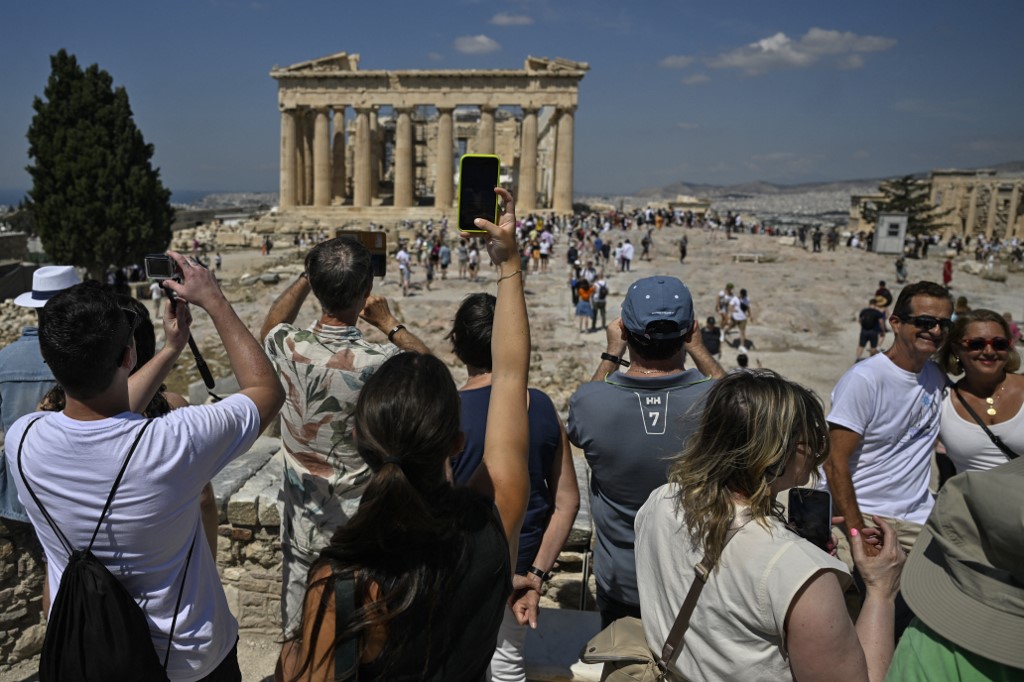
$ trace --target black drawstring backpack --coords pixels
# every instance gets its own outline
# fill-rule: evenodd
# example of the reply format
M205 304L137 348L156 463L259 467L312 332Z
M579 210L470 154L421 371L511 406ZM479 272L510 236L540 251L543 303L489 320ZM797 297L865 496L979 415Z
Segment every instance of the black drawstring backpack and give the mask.
M38 418L27 425L19 444L18 457L19 472L28 492L69 555L50 613L40 660L39 677L40 682L167 682L166 668L184 584L195 541L188 553L168 638L168 645L162 665L151 638L149 625L141 608L119 581L91 551L95 540L131 458L151 421L147 420L138 433L112 486L88 546L83 550L75 549L57 526L30 486L22 468L22 448L27 434Z

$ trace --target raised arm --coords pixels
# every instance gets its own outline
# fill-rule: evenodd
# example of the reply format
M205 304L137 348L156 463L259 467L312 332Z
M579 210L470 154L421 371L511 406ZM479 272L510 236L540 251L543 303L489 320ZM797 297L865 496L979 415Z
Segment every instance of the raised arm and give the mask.
M716 379L722 378L727 374L716 359L711 355L703 344L698 322L694 320L689 339L684 345L685 350L693 360L695 368L704 375Z
M498 225L478 218L474 223L489 232L487 249L498 269L497 296L492 333L492 380L482 464L472 476L469 485L493 498L507 538L513 564L517 555L519 534L529 494L527 459L528 442L527 395L526 391L529 365L530 333L515 235L515 214L511 193L497 187L495 191L503 200L503 208Z
M616 318L609 323L606 328L606 354L624 360L627 347L626 334L621 322L621 318ZM607 375L619 369L622 365L602 357L590 381L603 381Z
M176 252L168 251L168 255L175 260L182 273L183 281L179 283L167 279L165 286L172 291L182 300L199 306L209 314L224 347L241 392L255 402L260 418L260 433L277 414L284 401L284 392L276 373L259 343L238 316L224 295L212 273L190 258L186 258Z
M162 319L165 335L165 345L144 365L136 370L128 379L129 400L131 412L142 413L149 404L165 379L188 342L192 317L188 305L179 301L172 312L170 302L166 302Z
M387 299L382 296L370 295L360 313L360 318L371 324L383 333L389 336L388 340L404 351L412 351L427 354L432 354L429 348L414 334L404 326L400 324L397 318L391 313Z
M311 290L306 274L302 273L274 302L264 321L259 334L259 340L265 340L267 336L274 327L283 323L292 324L295 320L301 307Z

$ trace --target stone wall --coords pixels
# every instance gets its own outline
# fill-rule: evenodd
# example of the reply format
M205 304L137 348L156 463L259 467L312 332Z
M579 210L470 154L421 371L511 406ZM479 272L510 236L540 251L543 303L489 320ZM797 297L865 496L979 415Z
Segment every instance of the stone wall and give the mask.
M0 518L0 672L7 666L36 655L41 649L45 628L42 610L44 567L40 560L41 550L30 526Z

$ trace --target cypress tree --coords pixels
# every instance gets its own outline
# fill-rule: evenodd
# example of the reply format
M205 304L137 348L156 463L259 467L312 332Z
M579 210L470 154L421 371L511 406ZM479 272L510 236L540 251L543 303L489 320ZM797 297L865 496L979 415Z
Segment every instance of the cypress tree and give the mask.
M914 235L933 233L945 226L941 219L950 213L946 211L936 211L930 200L930 190L927 184L908 175L885 181L880 184L879 189L884 198L876 202L874 206L868 205L864 213L865 219L872 223L876 222L879 213L904 213L908 216L907 234Z
M51 57L51 73L42 99L36 96L32 105L35 112L27 134L32 162L27 169L34 183L27 202L34 216L43 247L54 262L85 267L91 277L101 280L108 267L140 263L146 253L163 251L170 242L173 211L169 202L170 195L150 162L154 151L136 127L125 87L114 88L111 75L94 64L83 70L74 56L62 49Z

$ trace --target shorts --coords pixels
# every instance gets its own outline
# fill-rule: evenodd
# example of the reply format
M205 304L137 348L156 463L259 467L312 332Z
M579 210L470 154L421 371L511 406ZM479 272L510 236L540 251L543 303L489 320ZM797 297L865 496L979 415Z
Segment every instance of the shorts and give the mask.
M872 349L877 348L878 344L879 334L878 330L863 330L862 328L859 338L858 347L870 346Z
M579 300L576 306L576 317L591 317L593 313L593 309L589 301Z
M407 282L411 280L411 274L410 269L404 267L400 267L401 276L402 280Z

